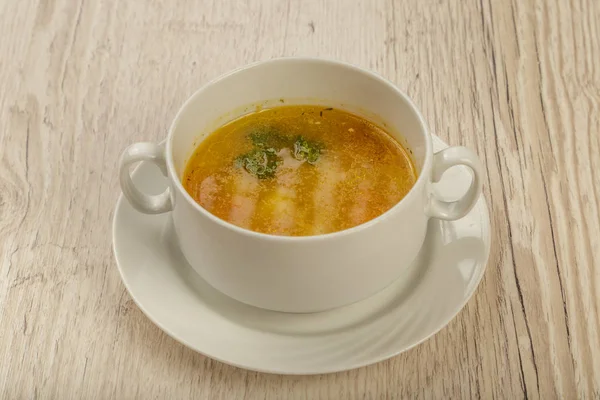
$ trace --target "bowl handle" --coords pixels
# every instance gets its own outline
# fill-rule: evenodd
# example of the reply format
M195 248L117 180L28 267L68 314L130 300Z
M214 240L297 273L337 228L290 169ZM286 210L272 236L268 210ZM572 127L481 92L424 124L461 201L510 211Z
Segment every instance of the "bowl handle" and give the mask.
M462 147L449 147L434 154L432 173L432 182L438 182L446 170L454 166L461 165L467 166L472 172L472 181L468 190L461 198L456 201L448 202L438 199L434 193L431 194L429 200L426 210L426 214L431 217L446 220L455 220L463 217L473 208L480 196L482 189L482 181L481 177L482 166L476 154L468 148Z
M168 176L165 155L165 151L163 147L154 143L143 142L136 143L126 148L121 157L119 165L120 186L124 195L132 206L137 210L143 213L150 214L157 214L167 212L173 210L169 187L163 193L156 195L151 195L144 193L137 188L131 178L130 171L130 165L140 161L150 161L157 165L160 169L164 176Z

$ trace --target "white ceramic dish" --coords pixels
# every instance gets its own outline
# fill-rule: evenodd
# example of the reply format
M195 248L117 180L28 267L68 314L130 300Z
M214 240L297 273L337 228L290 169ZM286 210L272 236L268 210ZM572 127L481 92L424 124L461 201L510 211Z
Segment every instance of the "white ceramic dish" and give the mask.
M113 221L113 243L116 261L124 283L135 302L150 319L170 336L194 350L225 363L257 371L285 374L311 374L335 372L363 366L392 357L422 342L443 328L462 308L474 292L483 275L490 250L490 221L485 201L482 197L466 217L455 221L430 220L424 245L415 262L404 270L401 277L381 292L358 303L325 312L306 314L281 313L252 307L227 297L210 286L188 265L175 242L171 214L149 215L139 213L121 196L118 201ZM466 167L457 167L448 171L436 191L438 196L450 200L460 197L469 186L471 177ZM169 183L151 163L142 163L133 174L133 180L140 188L151 193L161 193ZM436 151L446 146L434 136L434 146Z

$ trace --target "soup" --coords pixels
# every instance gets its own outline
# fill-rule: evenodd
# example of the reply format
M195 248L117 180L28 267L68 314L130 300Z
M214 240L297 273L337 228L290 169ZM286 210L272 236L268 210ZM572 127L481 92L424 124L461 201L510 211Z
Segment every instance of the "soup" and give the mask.
M258 232L276 235L302 236L324 234L344 230L366 222L382 214L401 200L415 183L417 176L413 162L405 149L381 128L365 119L345 111L328 107L305 105L275 107L246 115L219 128L202 141L188 162L183 177L183 184L188 193L204 208L216 216L235 225Z

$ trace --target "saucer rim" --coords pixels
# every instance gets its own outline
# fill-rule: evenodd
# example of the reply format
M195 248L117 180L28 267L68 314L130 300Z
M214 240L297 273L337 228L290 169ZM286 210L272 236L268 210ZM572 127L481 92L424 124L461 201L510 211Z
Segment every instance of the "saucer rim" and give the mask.
M474 283L458 305L446 317L437 323L438 327L429 334L409 345L392 352L383 352L384 355L374 357L370 360L360 361L340 367L313 369L309 371L294 370L289 371L273 368L261 368L220 358L200 349L186 340L175 336L166 326L159 321L146 309L133 292L119 260L116 240L117 222L119 215L125 211L120 202L126 201L122 192L116 203L112 220L112 227L111 231L113 256L122 281L132 300L147 318L168 336L190 349L208 358L245 370L278 375L288 375L293 376L328 374L347 371L379 363L388 360L414 348L428 340L447 327L452 320L460 313L476 292L486 271L491 251L491 221L489 211L483 192L477 202L481 202L481 220L487 221L487 236L485 232L481 237L484 244L484 253L478 269L478 275L474 277ZM448 147L448 144L436 135L432 135L432 142L435 146L437 141L442 149ZM133 177L145 163L141 163L135 167L131 173ZM165 140L158 144L163 145ZM476 205L471 212L475 211Z

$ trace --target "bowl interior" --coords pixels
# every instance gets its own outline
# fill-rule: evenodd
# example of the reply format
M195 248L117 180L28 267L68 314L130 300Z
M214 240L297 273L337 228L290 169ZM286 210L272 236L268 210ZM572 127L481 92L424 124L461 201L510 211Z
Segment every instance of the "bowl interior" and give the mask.
M180 181L188 160L199 143L217 128L232 120L261 108L298 104L310 104L341 108L366 118L382 127L410 150L418 171L422 171L427 155L427 143L424 124L418 112L408 98L390 83L376 75L346 64L316 59L279 59L253 65L234 71L211 82L192 96L180 111L173 124L170 135L173 165Z

